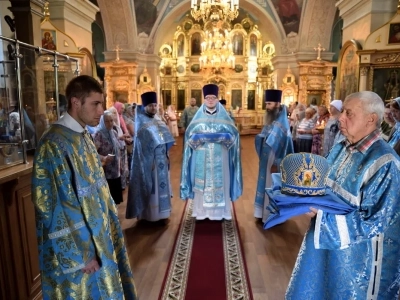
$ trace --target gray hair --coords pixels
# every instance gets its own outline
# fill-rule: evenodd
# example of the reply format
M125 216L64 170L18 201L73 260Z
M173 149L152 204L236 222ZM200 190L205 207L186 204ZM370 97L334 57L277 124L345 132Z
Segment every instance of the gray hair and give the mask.
M344 103L345 103L350 100L357 99L359 99L362 103L362 107L365 113L369 113L370 114L374 113L378 116L376 125L378 129L379 128L381 124L383 119L384 109L385 108L384 103L380 96L374 92L370 91L362 91L360 92L352 93L346 97Z

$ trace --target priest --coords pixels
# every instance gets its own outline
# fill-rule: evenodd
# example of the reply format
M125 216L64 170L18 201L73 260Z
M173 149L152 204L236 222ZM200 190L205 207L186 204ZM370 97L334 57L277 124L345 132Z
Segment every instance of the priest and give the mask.
M192 216L199 220L206 219L214 220L231 219L231 201L235 201L241 196L243 187L240 151L240 139L238 131L229 115L219 102L218 97L218 85L208 84L203 87L204 102L189 125L185 133L185 141L181 175L180 195L183 200L193 199L193 211Z
M147 92L141 95L143 105L136 108L134 146L131 173L129 185L126 215L127 219L133 218L144 219L148 221L157 221L169 218L171 211L171 200L172 192L170 183L169 164L169 158L168 154L169 150L175 141L165 123L156 117L158 107L157 100L157 96L155 92Z
M259 157L259 168L256 194L255 199L254 216L265 222L270 214L267 208L269 201L268 195L265 192L265 188L270 188L272 184L271 172L279 172L279 166L281 161L286 155L294 152L293 147L293 143L288 119L286 106L281 104L282 90L270 89L265 91L264 96L264 100L266 104L266 111L264 121L264 126L260 134L255 137L255 145L256 151Z

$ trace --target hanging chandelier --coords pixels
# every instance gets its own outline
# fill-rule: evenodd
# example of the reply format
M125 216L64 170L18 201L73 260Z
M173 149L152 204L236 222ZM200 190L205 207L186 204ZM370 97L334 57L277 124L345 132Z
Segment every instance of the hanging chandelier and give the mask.
M191 13L193 18L198 22L201 18L205 24L209 20L215 22L220 20L224 20L230 22L238 16L239 10L239 0L191 0ZM198 1L200 2L198 5Z
M228 29L223 29L217 25L218 26L213 26L211 31L206 31L206 36L204 40L201 45L201 55L199 59L200 63L200 67L205 69L210 68L214 70L218 70L226 68L235 68L235 58L234 54L232 50L232 45Z

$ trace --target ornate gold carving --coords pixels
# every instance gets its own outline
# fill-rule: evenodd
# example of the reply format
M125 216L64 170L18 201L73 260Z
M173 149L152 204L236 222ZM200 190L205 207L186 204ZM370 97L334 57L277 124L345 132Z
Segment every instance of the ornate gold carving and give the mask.
M392 53L394 54L389 54L383 57L379 58L378 57L375 61L379 63L387 63L394 62L399 58L400 54L400 53Z

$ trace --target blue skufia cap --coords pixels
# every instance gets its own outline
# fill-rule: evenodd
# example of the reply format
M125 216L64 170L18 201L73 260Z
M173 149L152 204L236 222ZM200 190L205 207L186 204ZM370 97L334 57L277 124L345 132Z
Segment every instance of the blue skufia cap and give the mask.
M157 96L156 92L151 91L149 92L143 93L141 96L143 107L146 107L148 104L157 103Z
M309 196L325 195L326 191L326 186L325 182L329 171L329 165L326 159L319 155L308 153L296 153L287 155L282 161L280 167L281 168L282 184L281 192L287 194Z
M206 97L208 95L213 95L217 97L218 97L218 95L219 89L217 85L213 84L208 84L204 86L203 87L203 96Z
M281 90L273 89L267 89L269 90L265 90L264 95L264 102L281 102L282 95L282 91Z

